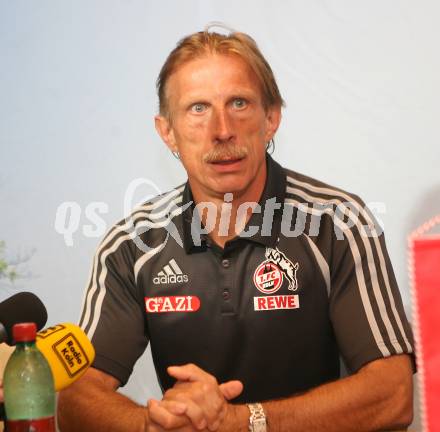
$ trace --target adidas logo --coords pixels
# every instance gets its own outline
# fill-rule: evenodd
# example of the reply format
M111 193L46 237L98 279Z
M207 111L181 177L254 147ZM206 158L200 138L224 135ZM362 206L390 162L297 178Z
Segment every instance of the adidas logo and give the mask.
M162 270L158 273L156 277L154 277L153 282L155 284L170 284L177 283L188 282L189 280L188 276L182 272L182 271L175 260L171 259L168 264L164 266Z

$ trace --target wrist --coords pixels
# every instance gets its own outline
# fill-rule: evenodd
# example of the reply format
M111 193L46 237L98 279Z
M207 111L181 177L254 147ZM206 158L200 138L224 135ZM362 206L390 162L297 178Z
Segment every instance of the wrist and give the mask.
M232 431L237 432L248 432L249 428L249 410L247 405L239 404L235 405L233 404L228 404L228 411L225 419L219 431L226 432Z

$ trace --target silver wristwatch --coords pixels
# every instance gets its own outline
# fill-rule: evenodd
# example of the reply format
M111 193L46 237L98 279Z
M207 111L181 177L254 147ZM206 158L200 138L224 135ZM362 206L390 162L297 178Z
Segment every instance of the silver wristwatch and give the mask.
M249 426L249 432L267 432L267 427L266 416L263 407L261 403L252 403L247 405L250 411Z

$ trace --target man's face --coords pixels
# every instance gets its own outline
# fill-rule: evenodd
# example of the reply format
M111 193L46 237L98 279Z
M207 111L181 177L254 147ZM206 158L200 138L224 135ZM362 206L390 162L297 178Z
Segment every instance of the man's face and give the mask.
M179 152L181 160L186 170L194 196L197 200L215 197L220 198L227 192L232 192L235 198L246 197L250 200L258 200L263 189L266 177L265 152L266 145L274 135L280 120L280 107L264 110L261 91L256 75L248 65L237 55L205 55L186 63L170 76L167 85L167 95L171 122L160 116L156 117L156 128L171 150Z

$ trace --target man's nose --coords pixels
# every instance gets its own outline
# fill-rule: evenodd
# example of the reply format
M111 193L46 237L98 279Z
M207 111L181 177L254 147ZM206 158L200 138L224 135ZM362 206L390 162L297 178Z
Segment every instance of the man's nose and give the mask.
M234 136L232 120L227 110L223 109L219 109L214 111L213 120L212 118L213 124L213 140L219 143L222 142L227 142L231 141Z

